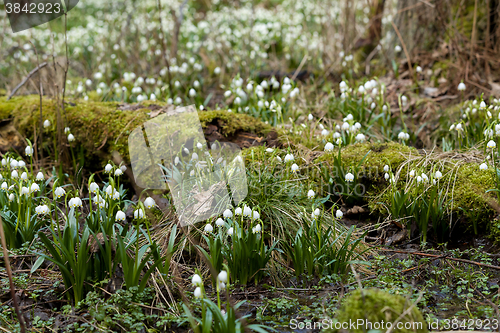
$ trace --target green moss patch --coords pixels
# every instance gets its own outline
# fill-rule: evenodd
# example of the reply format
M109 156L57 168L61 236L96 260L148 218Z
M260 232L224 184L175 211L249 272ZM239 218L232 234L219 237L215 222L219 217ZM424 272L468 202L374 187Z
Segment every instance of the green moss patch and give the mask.
M150 119L149 112L168 106L164 103L148 101L142 104L124 108L117 102L76 101L65 105L65 114L61 111L61 118L65 126L70 127L72 134L76 137L75 145L84 147L86 151L92 154L100 151L106 153L117 151L128 161L128 136L133 129ZM6 119L11 118L18 131L27 138L32 138L39 125L39 96L32 95L15 97L7 101L5 97L0 97L0 119ZM199 113L200 122L203 128L209 125L216 125L223 136L229 137L239 132L248 132L260 135L265 135L271 130L271 126L265 124L247 115L233 113L225 111L204 111ZM51 121L51 127L45 130L50 136L55 137L58 107L53 99L44 98L42 106L43 120L47 119Z
M353 329L348 329L349 332L354 332L359 333L377 330L382 332L386 331L389 327L382 327L367 326L369 321L372 325L380 325L383 323L392 323L397 327L392 331L396 333L413 332L418 332L422 333L427 332L427 324L418 308L405 298L399 295L393 295L378 289L374 288L372 289L359 289L351 293L344 301L336 316L339 323L345 323L363 321L365 326L360 325Z

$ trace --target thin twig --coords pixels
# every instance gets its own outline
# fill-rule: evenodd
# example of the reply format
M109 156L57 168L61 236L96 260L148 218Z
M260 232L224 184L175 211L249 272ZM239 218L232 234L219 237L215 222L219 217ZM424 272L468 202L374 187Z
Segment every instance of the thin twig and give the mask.
M5 265L9 280L10 287L10 291L14 306L16 314L20 324L21 333L25 333L25 326L24 317L21 315L17 301L15 293L15 288L12 277L12 273L8 257L6 240L4 231L3 226L3 221L0 215L0 231L1 243L5 260Z
M404 52L406 56L410 73L410 75L414 80L414 75L410 57L407 49L403 39L397 27L392 20L391 23L403 47Z
M416 252L399 250L385 249L380 249L380 251L399 253L406 254L411 254L421 256L436 258L440 258L444 256L443 255L439 256L440 255L426 254L428 253ZM447 256L446 255L446 259L461 262L472 264L479 266L495 269L500 270L500 267L488 264L486 264L469 260L465 259L455 258Z
M23 85L36 73L41 69L47 65L47 62L44 62L38 66L30 72L28 74L12 91L10 95L8 96L7 100L10 100Z
M39 89L40 109L40 115L39 124L40 134L39 132L40 138L40 147L36 147L39 148L40 152L40 160L43 161L43 150L42 146L43 142L43 119L42 104L43 88L42 83L41 74L38 75L39 79ZM40 67L39 58L39 56L36 48L34 44L30 41L34 49L36 54L38 67ZM33 168L33 166L30 167Z

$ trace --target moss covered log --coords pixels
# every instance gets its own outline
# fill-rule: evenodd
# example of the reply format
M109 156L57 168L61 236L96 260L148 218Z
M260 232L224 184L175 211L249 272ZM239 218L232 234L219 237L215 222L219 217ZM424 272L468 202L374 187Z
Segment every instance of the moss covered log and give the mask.
M61 112L61 117L65 126L70 127L72 133L75 137L76 145L83 146L87 155L103 152L107 154L117 150L124 159L128 162L128 137L131 131L151 118L150 113L168 107L166 103L149 101L141 104L125 105L115 102L76 101L65 105L65 112L63 113L55 100L44 98L42 104L43 120L48 119L52 123L51 127L45 130L52 138L56 136L57 112ZM245 139L237 137L239 133L254 134L249 139L253 138L256 144L264 144L266 138L272 131L272 127L247 115L216 110L218 111L200 111L198 115L204 132L210 131L210 135L217 138L227 138L241 141ZM15 97L8 101L5 97L0 97L0 119L10 119L21 134L28 138L32 138L39 125L39 96L31 95ZM270 137L275 138L276 134Z

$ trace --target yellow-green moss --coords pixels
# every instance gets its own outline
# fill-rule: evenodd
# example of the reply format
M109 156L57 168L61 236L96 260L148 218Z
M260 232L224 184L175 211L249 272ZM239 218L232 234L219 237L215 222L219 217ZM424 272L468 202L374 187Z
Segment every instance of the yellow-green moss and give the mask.
M414 332L424 333L428 331L426 322L416 305L401 318L399 318L404 312L412 306L412 302L400 295L393 295L379 289L374 288L370 289L359 289L351 293L344 301L335 318L341 323L357 322L357 320L363 320L364 323L369 322L373 324L378 323L379 325L383 322L396 324L396 328L392 331L395 333ZM346 331L360 333L372 330L386 331L388 327L380 328L360 325L353 329L348 328ZM402 328L395 323L398 318ZM404 328L409 326L415 329ZM413 323L406 325L404 323Z
M249 115L244 114L240 114L219 110L213 111L199 112L199 118L203 128L204 128L209 124L214 123L220 127L222 131L221 135L230 136L239 131L248 132L265 135L270 131L272 127Z
M66 114L62 116L65 126L69 126L76 139L75 145L84 147L88 153L95 153L98 149L103 152L117 151L128 161L128 136L133 129L150 119L148 106L153 104L163 107L167 104L157 101L149 101L142 104L140 109L134 110L120 110L117 102L78 101L65 105ZM15 126L21 134L29 138L33 137L34 131L39 125L39 96L35 95L15 97L8 101L4 97L0 97L0 119L12 118ZM222 135L228 137L240 131L249 132L264 136L272 127L248 115L231 113L226 111L204 111L198 113L203 128L212 123L218 126ZM47 119L51 121L52 125L46 132L51 134L55 133L57 118L56 101L44 97L42 106L43 120Z
M416 170L417 174L424 172L430 177L432 173L439 169L444 176L440 181L441 186L448 195L451 211L455 218L465 215L463 209L472 215L483 231L487 229L487 225L494 213L495 194L487 191L496 187L493 171L479 171L479 164L458 159L421 155L417 150L394 142L388 143L367 143L350 145L342 149L342 161L346 168L357 166L366 155L358 175L366 190L365 198L371 211L386 215L388 206L391 201L391 191L388 190L389 184L384 178L384 166L389 165L393 173L398 173L397 188L401 190L405 188L409 179L410 170ZM317 157L317 162L333 165L333 156L337 151ZM468 219L466 227L471 229L473 223Z

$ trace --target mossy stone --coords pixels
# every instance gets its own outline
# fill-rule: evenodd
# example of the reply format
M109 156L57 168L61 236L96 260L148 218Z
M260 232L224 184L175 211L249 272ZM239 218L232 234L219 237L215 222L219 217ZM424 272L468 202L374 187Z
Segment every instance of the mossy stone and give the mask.
M336 314L336 318L340 323L361 320L365 323L369 322L373 324L377 323L381 324L382 322L396 324L396 328L392 331L395 333L417 332L424 333L428 331L427 324L417 306L401 295L394 295L379 289L374 288L370 289L357 289L344 299L342 305ZM353 329L349 329L349 332L362 333L370 331L370 326L361 327L361 325ZM372 326L372 329L377 329L380 331L386 331L387 327L379 328ZM404 316L400 317L404 312L413 305L413 307ZM398 326L396 322L398 319L401 324Z

